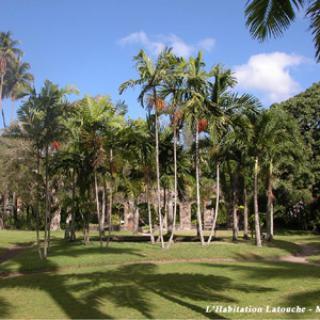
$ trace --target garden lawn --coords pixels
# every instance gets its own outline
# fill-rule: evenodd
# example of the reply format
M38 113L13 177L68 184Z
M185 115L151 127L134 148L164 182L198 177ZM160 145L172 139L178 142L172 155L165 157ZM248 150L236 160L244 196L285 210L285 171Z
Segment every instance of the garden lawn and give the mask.
M192 318L275 318L299 318L318 319L320 314L309 312L302 314L245 314L214 312L205 313L207 305L264 306L291 306L298 305L314 307L319 302L320 286L320 267L315 265L291 263L278 261L277 257L298 253L300 248L296 243L315 244L319 237L308 233L296 234L282 234L272 245L257 248L250 242L239 241L236 245L227 240L213 243L210 247L201 247L199 243L177 243L168 250L163 250L148 243L112 243L109 248L100 248L97 241L85 247L79 242L69 244L62 240L62 233L55 233L48 260L44 262L39 259L35 248L29 248L8 260L0 264L2 275L0 289L0 318L175 318L179 319ZM4 248L15 244L32 241L33 233L28 237L25 232L4 232L0 231L0 247ZM7 272L20 272L11 274Z

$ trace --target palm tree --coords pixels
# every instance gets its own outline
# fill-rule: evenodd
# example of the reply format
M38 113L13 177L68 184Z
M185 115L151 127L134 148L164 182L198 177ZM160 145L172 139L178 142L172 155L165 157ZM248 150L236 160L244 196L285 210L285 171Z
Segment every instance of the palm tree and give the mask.
M267 240L271 241L274 235L273 220L273 207L275 198L273 193L274 181L275 177L274 172L276 166L284 162L289 162L292 157L297 160L302 157L300 154L303 149L301 142L301 138L295 121L286 113L281 109L273 106L272 108L264 112L261 117L261 125L259 128L258 138L260 153L264 160L262 164L266 166L267 176L267 213L266 218L267 236Z
M205 116L205 112L207 92L207 83L208 75L206 71L204 70L205 64L202 57L202 53L200 51L196 58L190 57L185 75L186 79L185 100L185 107L186 116L191 126L194 135L195 149L195 165L196 187L197 218L198 228L201 244L205 245L203 234L201 210L200 183L200 170L199 147L199 134L206 129L207 122L204 118Z
M164 249L163 230L163 226L161 210L161 195L160 182L159 159L159 117L161 112L164 108L164 102L160 97L157 90L161 87L166 71L167 61L166 56L170 54L170 50L166 50L161 53L155 63L149 58L143 50L141 50L138 55L134 57L139 75L138 80L129 80L121 84L119 90L121 95L128 87L141 86L141 90L138 99L143 108L147 99L149 109L153 107L155 118L155 159L156 165L157 187L157 205L161 246Z
M14 113L15 109L14 104L16 99L19 99L25 96L30 92L32 85L33 79L33 75L29 72L30 68L30 64L22 62L19 59L14 62L9 70L7 78L5 82L4 95L11 98L12 107L10 120L13 121Z
M99 97L95 98L87 97L80 101L79 105L81 110L81 118L82 125L80 133L85 151L90 161L90 165L94 179L95 199L99 225L99 233L100 243L101 247L103 244L105 217L104 212L105 212L104 208L100 208L99 191L98 170L102 168L106 159L106 153L105 142L106 136L112 128L121 128L122 117L116 115L116 111L108 97ZM111 152L110 163L112 167L112 148L110 148ZM110 137L115 133L110 133L109 136ZM110 174L112 177L112 170L111 168ZM111 210L109 216L111 220Z
M209 245L214 234L219 211L220 191L220 169L221 155L218 150L222 148L219 146L223 128L227 121L226 117L227 115L225 111L226 107L225 102L231 100L227 99L228 95L228 90L236 85L236 80L230 69L223 69L222 65L217 65L211 70L210 75L214 77L214 82L209 84L210 91L209 93L210 107L208 108L209 130L212 148L210 152L214 154L216 161L216 199L214 213L211 230L207 243Z
M136 176L143 176L145 197L147 205L148 215L148 222L149 226L150 238L151 243L154 243L153 224L152 219L152 215L150 203L150 193L152 177L152 162L153 148L152 144L149 125L149 121L144 121L140 119L136 120L130 120L127 127L123 130L121 142L124 148L123 153L130 159L130 163L136 172Z
M320 4L319 0L312 0L308 1L300 0L249 0L246 5L245 13L246 19L246 23L249 28L251 35L255 38L262 41L271 36L276 37L280 36L285 31L295 19L297 12L303 9L305 10L305 14L310 20L310 29L314 37L313 37L316 52L315 55L318 62L320 61Z
M168 66L161 90L161 95L165 98L170 98L169 112L173 135L174 180L174 195L172 227L170 236L167 247L169 248L173 240L176 224L177 209L178 191L178 181L177 158L177 147L179 136L179 129L182 127L183 113L181 109L181 106L183 102L184 82L184 73L186 65L184 58L179 58L171 54L167 55L168 61Z
M65 113L69 106L66 100L66 95L73 92L69 88L61 89L56 85L47 80L38 94L33 90L29 98L21 107L18 111L18 115L21 126L22 134L25 134L32 142L36 150L38 167L38 175L40 172L41 159L44 163L45 175L44 183L45 187L45 233L44 240L43 257L47 258L49 239L50 206L49 193L49 157L52 150L52 143L59 140L64 130L63 120Z
M3 124L6 128L5 116L4 115L2 103L4 79L6 74L12 63L17 59L19 59L23 52L16 46L20 43L12 38L11 32L1 32L0 35L0 111L2 114Z

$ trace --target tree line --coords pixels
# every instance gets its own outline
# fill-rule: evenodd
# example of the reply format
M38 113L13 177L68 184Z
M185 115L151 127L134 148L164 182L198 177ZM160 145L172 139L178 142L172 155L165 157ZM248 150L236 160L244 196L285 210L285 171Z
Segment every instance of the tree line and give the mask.
M107 96L85 97L71 102L70 95L79 93L72 87L61 88L47 80L38 92L33 85L33 77L26 68L18 74L13 71L21 62L22 52L9 33L0 33L1 98L23 99L17 113L19 118L4 129L0 138L1 169L0 184L2 210L0 218L0 227L30 228L36 230L39 253L41 257L47 257L50 241L50 232L58 211L69 240L75 240L78 228L83 230L84 244L90 240L90 223L97 221L101 246L109 244L112 226L115 219L114 199L119 195L131 202L134 209L138 207L137 199L143 194L146 202L144 225L148 227L151 242L158 240L162 247L169 247L174 241L177 221L178 201L187 198L196 202L194 214L198 237L202 245L211 243L219 223L226 223L232 228L233 240L237 241L241 226L244 239L250 239L250 229L258 246L262 246L262 230L266 239L271 241L274 235L275 215L280 225L288 225L293 221L298 221L298 227L318 227L317 195L319 183L319 167L317 163L319 144L319 106L310 101L298 102L308 105L309 109L299 109L295 100L272 106L266 110L253 95L235 93L236 79L232 71L219 63L208 69L200 51L195 57L187 59L174 55L171 49L165 49L154 61L142 50L134 57L137 78L126 81L119 86L120 94L133 87L139 87L138 101L146 111L146 119L129 119L125 102L114 102ZM170 229L164 220L167 214L161 198L170 192L173 196L173 215ZM205 237L203 215L205 201L211 203L212 220L209 235ZM319 99L319 84L311 88L313 99ZM40 230L45 232L42 246ZM7 214L11 205L11 214Z

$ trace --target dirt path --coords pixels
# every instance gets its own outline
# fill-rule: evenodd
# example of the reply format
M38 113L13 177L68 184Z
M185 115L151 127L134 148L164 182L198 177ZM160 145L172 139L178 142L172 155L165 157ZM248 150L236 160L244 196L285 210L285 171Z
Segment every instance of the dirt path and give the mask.
M319 253L319 249L314 246L309 245L307 244L297 243L300 247L301 251L298 253L294 255L283 256L281 257L280 258L281 261L297 263L306 264L311 264L311 262L307 260L309 256Z

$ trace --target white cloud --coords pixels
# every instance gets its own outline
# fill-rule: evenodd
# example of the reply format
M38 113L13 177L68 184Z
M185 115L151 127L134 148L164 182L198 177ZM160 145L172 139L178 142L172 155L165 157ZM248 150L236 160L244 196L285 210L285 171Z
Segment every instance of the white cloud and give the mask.
M215 44L215 39L211 38L206 38L201 40L195 45L189 44L179 37L174 34L165 35L161 35L153 37L149 37L143 30L139 32L132 33L127 36L119 40L119 44L124 46L134 44L142 46L152 54L157 55L166 47L172 48L173 52L179 56L188 57L190 56L198 50L211 51Z
M211 51L215 44L215 39L211 38L205 38L198 42L198 46L199 48L207 51Z
M300 87L299 83L293 79L290 73L290 68L301 64L307 60L304 57L292 54L288 54L280 52L269 53L259 54L251 56L246 64L235 66L235 74L239 82L238 86L246 90L250 90L252 89L262 93L263 97L270 103L277 102L288 98L299 91Z

